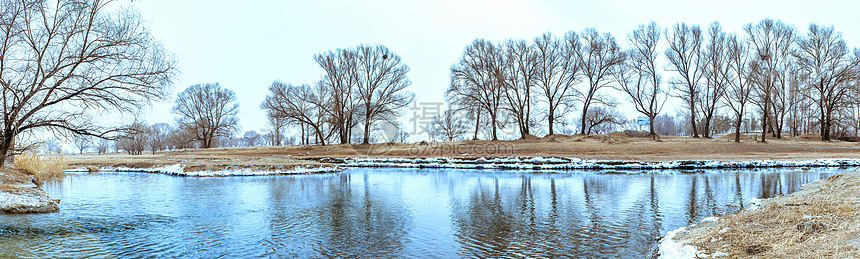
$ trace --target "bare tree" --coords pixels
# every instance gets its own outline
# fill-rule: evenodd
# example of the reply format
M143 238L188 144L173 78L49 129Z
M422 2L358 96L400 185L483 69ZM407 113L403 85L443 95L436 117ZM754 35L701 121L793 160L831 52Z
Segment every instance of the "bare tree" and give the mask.
M629 52L627 61L616 67L616 71L613 74L617 81L618 89L626 93L635 106L636 110L649 118L649 131L651 135L655 135L654 119L661 111L667 99L666 94L661 88L661 77L657 69L656 61L658 54L657 49L657 45L661 36L659 27L653 21L646 26L641 24L630 36L633 48Z
M371 129L374 123L396 116L401 108L408 106L415 98L415 94L405 90L412 82L405 76L410 70L406 64L402 63L401 58L386 47L381 45L370 46L361 44L356 50L357 64L357 83L356 92L359 102L357 112L362 118L362 123L364 124L363 143L369 144ZM391 121L387 122L396 123Z
M744 121L744 116L746 113L746 107L750 100L753 88L749 80L750 74L748 46L747 42L743 40L739 40L736 35L729 35L727 38L727 59L729 68L723 75L728 85L725 96L727 106L734 112L735 142L740 142L740 137L741 127Z
M252 130L253 131L246 131L243 135L244 141L245 146L250 147L261 145L260 144L261 135L257 132Z
M841 33L835 31L833 27L827 27L816 24L810 24L807 35L799 39L796 55L798 59L797 63L808 79L809 86L813 89L811 97L818 108L820 128L820 135L822 140L830 140L835 111L849 104L852 89L849 82L856 79L860 62L860 57L851 57L849 48L842 38Z
M349 143L350 131L359 122L356 118L356 111L358 108L357 96L354 89L357 83L358 75L356 52L346 49L337 49L339 50L321 53L314 56L315 61L321 66L325 72L320 81L319 89L327 89L327 94L319 94L320 98L331 98L325 110L330 116L330 123L334 126L334 130L337 134L341 144Z
M795 104L789 101L792 99L792 81L799 67L794 57L789 57L789 59L786 63L786 68L780 71L776 78L779 82L773 90L772 96L770 101L772 112L771 124L770 126L772 135L778 139L782 137L782 131L785 124L785 120L792 108Z
M500 49L492 43L483 39L477 39L466 48L459 61L451 69L451 83L445 95L450 99L455 99L455 103L481 108L476 115L487 114L490 123L492 140L498 140L497 131L500 113L504 104L504 94L505 90L501 67L503 60ZM477 121L479 125L480 117Z
M535 47L524 40L509 40L504 45L504 68L505 98L508 105L504 106L510 113L517 124L522 139L531 134L530 129L532 126L532 105L534 101L532 97L537 79L538 60L537 60L538 54Z
M762 142L766 142L766 134L770 125L769 120L772 117L771 110L773 94L776 88L786 83L785 77L791 48L796 38L794 27L786 24L780 21L775 21L771 19L765 19L755 25L751 24L744 25L744 29L751 45L751 50L754 54L751 64L751 81L755 87L756 93L755 103L758 105L762 112L762 121L761 125L762 131Z
M456 111L449 108L445 110L442 114L434 116L431 125L433 128L433 138L442 139L449 142L460 139L462 139L468 130L468 126L461 116Z
M97 141L97 145L96 147L98 154L106 154L109 149L111 145L111 141L107 139L98 139Z
M333 92L327 90L326 84L321 82L312 87L306 84L298 85L286 84L275 80L269 88L269 93L260 107L269 113L270 118L282 118L299 124L302 138L304 141L306 135L313 135L316 139L316 143L320 143L324 145L327 138L324 134L324 125L329 118L334 121L337 126L336 110L326 106L331 103L324 98ZM313 130L313 132L305 132L308 129ZM327 113L334 116L327 117Z
M656 116L653 121L653 125L656 134L663 135L679 135L680 131L680 125L676 124L675 117L664 113Z
M171 147L171 149L183 149L196 148L195 144L196 138L194 130L187 125L178 125L177 127L172 129L169 133L169 144Z
M82 154L85 150L91 146L92 142L92 140L90 136L82 135L75 135L72 139L74 146L79 150L79 154Z
M581 110L582 114L580 124L580 133L587 134L586 123L589 108L593 103L602 104L606 103L605 96L599 95L598 91L603 88L608 86L613 81L611 73L614 71L614 67L623 63L625 59L625 54L618 45L614 37L607 33L600 35L596 29L592 28L587 28L580 36L571 31L565 35L565 40L573 53L577 63L581 66L580 73L586 78L588 83L583 91L578 92L579 100L583 105Z
M156 151L166 150L167 146L167 143L169 139L169 134L173 128L169 124L165 123L155 123L149 127L148 134L149 132L149 142L148 144L152 154L154 155Z
M59 154L63 153L62 147L59 141L55 138L49 138L42 144L44 144L43 148L45 153L50 153Z
M703 76L703 69L701 69L701 56L702 36L700 27L697 25L688 26L684 23L676 23L673 27L672 33L667 32L665 33L669 46L665 53L670 63L669 69L674 72L678 73L678 77L674 77L669 81L673 88L676 92L674 96L683 100L689 111L690 122L694 138L699 138L698 130L696 125L697 121L696 116L696 103L699 97L700 91L700 81Z
M549 135L554 134L555 123L563 121L563 119L573 107L570 103L572 103L574 99L576 91L575 86L579 81L579 70L580 66L575 57L572 49L566 44L549 33L546 33L534 39L537 57L536 58L537 63L535 77L538 94L547 105L546 115Z
M175 105L172 109L173 113L179 115L177 122L182 127L190 129L194 133L196 140L200 140L203 148L208 148L213 147L217 138L223 136L231 136L234 132L238 131L239 123L237 116L239 105L236 101L236 96L233 91L222 87L219 83L208 83L204 84L196 84L189 87L178 94Z
M129 125L123 135L116 139L116 147L118 150L122 150L126 151L129 155L141 155L144 150L145 150L147 141L149 140L148 133L149 128L144 122L136 121Z
M599 134L608 133L615 130L618 126L623 125L626 121L623 115L612 106L601 106L594 106L585 116L583 121L586 129L585 134Z
M729 82L725 75L731 68L728 61L727 45L728 45L726 33L722 31L722 28L718 22L712 22L708 29L708 38L701 55L701 62L703 77L705 82L699 96L699 101L702 112L702 119L704 124L702 128L702 137L709 138L712 136L711 125L717 111L720 107L726 93Z
M405 129L404 131L404 126L402 123L398 122L395 126L394 134L390 142L395 143L399 142L400 143L406 143L406 142L410 136L409 131L408 133Z
M56 1L0 1L0 85L2 89L2 125L0 141L0 159L6 159L13 147L13 141L18 134L34 130L61 130L77 135L108 137L116 128L100 126L92 117L93 113L118 112L131 112L153 100L161 100L167 96L169 87L176 73L176 63L172 57L151 35L137 11L127 8L115 8L108 5L114 1L91 0L87 1L60 0Z
M287 127L288 120L286 118L278 116L271 111L267 111L267 128L269 132L269 140L273 146L281 146L284 141L284 132Z

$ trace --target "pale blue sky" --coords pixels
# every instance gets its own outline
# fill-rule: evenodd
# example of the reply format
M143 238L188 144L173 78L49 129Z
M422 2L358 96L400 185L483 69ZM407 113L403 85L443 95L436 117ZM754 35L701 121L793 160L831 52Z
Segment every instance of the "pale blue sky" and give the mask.
M260 130L265 128L265 115L258 107L267 93L267 87L276 79L290 83L311 83L319 79L321 72L312 55L331 49L353 47L362 43L384 44L398 54L413 70L408 74L413 83L411 90L416 93L418 102L442 102L449 79L449 67L457 60L465 46L478 37L499 41L509 38L531 39L545 32L561 35L568 31L579 31L592 26L602 32L610 32L624 48L628 46L627 36L636 26L654 20L664 29L678 22L700 25L704 28L713 21L719 21L726 31L739 31L742 25L768 17L794 24L802 34L810 22L835 26L852 48L860 44L859 1L671 1L493 1L481 0L391 1L384 0L366 1L253 1L171 0L142 0L135 3L150 22L153 34L178 56L181 73L173 92L178 92L194 83L217 82L237 93L243 130ZM170 122L172 102L155 104L149 122ZM630 118L639 116L630 106L621 110ZM676 109L671 101L663 111L673 113Z

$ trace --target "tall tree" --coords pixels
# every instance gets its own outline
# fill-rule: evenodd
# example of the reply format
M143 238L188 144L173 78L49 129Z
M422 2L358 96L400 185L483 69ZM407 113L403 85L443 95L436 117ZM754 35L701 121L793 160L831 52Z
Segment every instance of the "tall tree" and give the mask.
M93 0L88 1L58 0L54 1L0 1L0 85L2 89L2 127L0 131L0 159L5 159L13 149L13 141L18 134L41 129L66 131L72 134L106 137L118 128L97 125L98 120L93 119L94 114L103 115L107 112L132 112L154 100L163 100L168 94L169 87L177 72L175 59L152 36L137 10L113 7L112 1Z
M728 84L724 97L728 106L734 114L735 118L734 124L735 130L735 142L740 142L740 133L746 111L746 106L750 101L753 88L750 81L749 50L747 42L734 35L727 36L727 58L729 69L723 74Z
M703 78L705 82L701 91L699 101L702 112L703 126L702 136L706 138L711 138L711 125L717 111L721 106L728 87L728 79L724 76L731 68L728 61L727 46L727 36L718 22L712 22L708 29L708 36L707 40L702 51L702 66Z
M697 111L696 106L701 89L700 82L703 76L703 70L701 67L701 56L702 36L700 27L697 25L688 26L684 23L676 23L671 33L667 31L665 36L669 44L669 46L665 53L670 63L669 70L677 73L677 77L673 77L669 81L676 93L674 96L683 100L689 111L690 122L694 138L699 138L696 115Z
M236 101L236 94L231 90L223 87L218 83L193 84L178 94L175 105L172 109L173 113L179 116L177 122L180 127L192 130L195 136L195 139L201 141L202 147L207 148L213 147L214 141L219 137L231 137L234 133L238 131L239 124L238 115L239 105Z
M570 48L576 61L581 67L580 72L587 80L587 84L584 90L578 92L579 100L582 104L580 127L580 133L586 134L587 126L586 122L589 109L593 103L602 104L606 102L605 98L598 93L599 90L610 85L614 66L621 65L625 58L625 54L620 48L615 39L609 33L599 34L597 30L593 28L588 28L583 31L581 35L571 32L565 34L565 39Z
M406 64L402 63L401 58L386 47L381 45L370 46L361 44L356 50L357 66L356 94L359 102L357 112L361 117L364 125L363 144L369 143L371 129L374 123L394 117L398 114L400 109L409 105L415 98L414 94L405 89L412 83L406 76L410 69ZM394 121L387 122L397 125Z
M492 140L498 140L497 131L500 113L504 104L504 79L502 67L502 53L496 45L484 39L477 39L466 48L459 61L451 67L451 83L446 92L446 96L460 104L478 107L477 115L486 114L490 122ZM480 116L477 121L480 126Z
M547 108L546 114L549 135L554 135L555 123L562 121L567 114L573 107L571 104L575 97L576 90L575 86L580 80L579 65L570 46L565 43L568 41L562 41L548 32L534 39L537 57L536 58L537 63L535 76L537 91L543 102L546 102Z
M537 75L538 63L537 59L538 55L535 46L524 40L509 40L504 45L504 57L506 60L503 67L504 71L505 98L508 105L504 106L512 115L517 124L520 135L523 139L530 134L530 129L532 126L532 104L534 101L532 97L537 79Z
M357 125L356 113L358 106L357 96L355 92L358 76L357 59L355 51L347 49L337 49L339 50L321 53L314 56L315 61L323 68L324 74L320 80L321 86L319 87L331 91L324 95L331 98L325 111L330 114L334 130L337 134L341 144L349 143L350 132L353 127Z
M267 110L267 114L274 119L282 118L297 123L301 131L301 135L304 143L307 135L315 136L316 142L324 145L327 138L324 134L324 129L326 121L333 117L326 116L327 113L335 114L337 110L330 109L334 107L325 108L331 103L326 99L326 95L330 97L332 93L330 88L326 88L324 83L318 82L314 88L307 84L295 85L283 83L275 80L269 88L269 92L261 105L262 109ZM312 130L312 132L305 132L305 128Z
M852 57L849 49L842 38L841 33L835 31L833 27L828 27L816 24L810 24L806 35L798 40L798 50L795 55L798 59L797 63L808 79L810 87L813 91L811 97L818 108L820 128L820 135L822 140L829 140L834 120L834 111L849 104L852 87L849 82L856 80L860 59L856 55Z
M281 146L285 140L284 136L285 130L287 127L288 120L285 118L276 116L272 111L267 111L267 127L269 132L268 136L271 138L269 140L273 146Z
M632 44L632 48L628 53L628 61L616 67L617 71L613 75L616 79L619 90L623 91L633 103L637 111L641 113L649 118L649 131L651 135L656 134L654 124L655 117L660 113L667 99L666 92L661 89L661 77L658 72L656 59L658 57L657 46L661 37L659 27L653 21L646 26L641 24L629 37Z
M770 19L765 19L755 25L749 24L744 26L753 54L753 59L750 64L751 72L751 81L755 87L755 102L762 111L762 136L761 141L766 143L766 134L770 124L772 100L775 89L786 83L787 68L792 46L797 38L794 27L783 22Z

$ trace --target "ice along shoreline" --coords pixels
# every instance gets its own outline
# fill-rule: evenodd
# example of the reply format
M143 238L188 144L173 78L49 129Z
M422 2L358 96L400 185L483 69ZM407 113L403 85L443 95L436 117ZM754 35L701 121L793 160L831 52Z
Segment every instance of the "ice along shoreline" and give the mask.
M817 168L860 167L860 159L778 160L721 161L705 160L682 160L654 162L626 160L599 160L562 157L487 157L468 158L446 157L416 158L395 157L319 158L309 159L315 164L298 165L291 169L275 170L261 170L250 167L236 166L232 168L220 170L192 170L181 164L175 164L149 168L110 166L99 168L100 171L157 173L175 176L194 177L260 176L332 173L341 171L345 168L413 168L503 170L544 171L571 170L622 170L637 173L643 170L687 170L710 169L743 169L766 168ZM66 172L86 172L93 171L86 168L67 169Z

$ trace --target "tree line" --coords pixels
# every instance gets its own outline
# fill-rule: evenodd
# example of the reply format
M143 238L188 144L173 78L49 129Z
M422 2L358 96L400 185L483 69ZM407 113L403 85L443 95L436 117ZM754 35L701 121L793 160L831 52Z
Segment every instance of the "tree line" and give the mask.
M739 142L741 132L758 131L762 139L815 132L824 140L858 133L860 49L851 49L834 27L811 24L802 30L778 20L766 19L744 25L739 33L726 33L717 21L706 27L677 23L663 30L654 22L638 26L625 37L626 49L611 35L592 28L557 36L547 32L532 39L511 39L500 42L477 39L465 47L459 59L450 67L450 80L445 90L447 108L435 116L425 130L436 140L478 139L481 132L488 139L499 139L499 130L514 129L522 139L534 135L603 133L632 123L617 109L621 104L630 104L650 121L649 134L682 134L706 138L733 130ZM234 92L215 83L193 84L178 94L171 113L177 116L174 124L149 124L137 120L124 126L98 122L97 115L132 115L149 102L166 100L178 71L175 58L152 37L136 9L108 7L113 1L85 1L62 0L52 3L41 1L0 1L0 80L3 102L0 133L0 157L4 158L36 145L33 139L46 132L65 136L78 147L91 145L100 150L112 142L120 150L138 154L145 150L269 144L294 144L368 143L383 141L405 141L409 135L397 119L416 98L407 75L410 69L397 54L382 45L365 45L322 52L313 57L323 71L320 79L307 85L274 81L261 107L268 117L267 135L250 131L239 137L238 105ZM681 101L678 117L668 116L664 108L670 97Z
M614 37L591 28L578 32L571 31L558 38L548 32L531 40L509 40L497 43L478 38L467 46L459 59L451 68L451 82L446 92L451 111L445 111L434 121L435 133L447 140L462 139L466 129L458 120L472 121L476 135L485 126L489 139L498 139L496 130L512 123L522 139L534 130L543 128L548 135L557 133L557 125L567 123L569 113L576 111L578 118L571 122L580 134L591 134L608 125L622 125L629 122L616 112L620 102L607 89L614 89L623 94L627 102L650 121L649 134L655 134L655 120L661 113L669 97L681 99L683 118L692 138L713 137L715 120L729 116L738 142L743 122L758 124L761 141L766 141L767 134L780 139L787 130L792 136L816 130L822 140L830 140L834 132L844 135L857 128L858 78L860 71L860 49L850 50L839 32L832 27L811 24L803 34L792 26L777 20L765 19L744 26L741 34L725 33L719 23L714 22L704 30L697 25L678 23L663 31L655 22L638 26L628 35L629 49L622 49ZM668 61L662 67L659 58Z

